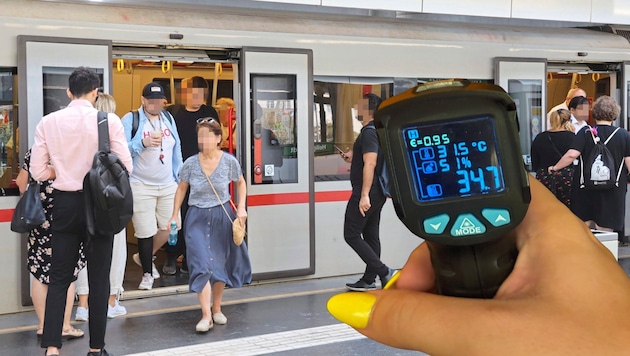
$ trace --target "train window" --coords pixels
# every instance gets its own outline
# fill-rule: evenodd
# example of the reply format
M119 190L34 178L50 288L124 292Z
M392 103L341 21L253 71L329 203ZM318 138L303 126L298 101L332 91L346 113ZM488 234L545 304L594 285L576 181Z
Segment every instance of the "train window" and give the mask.
M314 150L315 160L314 165L315 181L325 181L348 180L350 165L342 160L335 149L335 145L344 150L351 148L362 127L361 123L357 117L356 105L363 94L374 93L384 99L392 95L395 81L391 78L334 78L329 77L314 81L314 113L313 117L314 137Z
M47 115L52 112L66 107L70 103L70 99L67 94L69 76L73 72L74 68L62 67L42 67L43 85L43 116ZM101 68L92 68L98 75L101 82L102 83L104 70ZM102 84L98 91L103 91Z
M510 79L508 82L508 93L513 99L517 107L517 112L522 156L527 169L531 171L531 143L538 133L542 132L542 119L544 114L542 108L542 80L534 79L529 80L525 79Z
M17 128L17 72L15 68L0 68L0 195L20 195L15 183L15 179L19 171L18 141L19 131Z
M300 114L295 112L296 90L296 75L269 75L251 74L252 98L252 125L253 129L252 140L252 183L257 184L268 184L297 183L298 172L296 122L296 115Z

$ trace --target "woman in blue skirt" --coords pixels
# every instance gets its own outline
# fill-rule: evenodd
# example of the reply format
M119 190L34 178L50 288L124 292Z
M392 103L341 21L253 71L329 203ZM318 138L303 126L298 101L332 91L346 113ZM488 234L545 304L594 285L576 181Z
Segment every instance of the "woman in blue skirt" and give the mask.
M238 246L232 240L232 220L238 218L244 224L247 217L246 206L246 185L239 162L234 156L221 150L222 132L220 124L213 118L202 118L197 120L197 131L200 154L192 156L185 161L180 172L180 181L175 196L172 220L181 228L179 215L184 196L190 186L189 206L185 221L185 234L186 250L190 274L189 289L198 294L202 314L202 318L196 326L196 332L206 332L213 327L213 323L226 324L228 319L221 311L221 301L225 285L235 288L251 282L251 266L245 242ZM229 183L235 181L238 200L236 217L230 205Z

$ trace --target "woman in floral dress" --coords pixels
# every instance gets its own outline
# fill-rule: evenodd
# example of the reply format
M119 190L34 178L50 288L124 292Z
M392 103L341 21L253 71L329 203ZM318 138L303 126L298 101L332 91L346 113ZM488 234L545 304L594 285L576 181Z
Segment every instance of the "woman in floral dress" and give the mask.
M40 183L40 192L46 219L42 225L29 232L27 246L28 251L27 262L28 270L34 276L32 284L31 293L33 303L38 319L38 324L37 335L39 339L42 335L44 319L46 299L48 288L52 252L51 241L51 231L49 231L53 202L52 194L53 189L51 185L52 180ZM85 334L82 330L73 328L70 323L71 316L74 298L74 284L71 284L68 290L68 294L64 319L62 339L66 340L81 337ZM16 182L22 193L25 189L29 179L28 171L30 164L30 158L31 150L26 153L24 160L24 164L16 180ZM85 266L85 257L82 244L79 253L79 259L75 268L74 277L76 279L80 270Z

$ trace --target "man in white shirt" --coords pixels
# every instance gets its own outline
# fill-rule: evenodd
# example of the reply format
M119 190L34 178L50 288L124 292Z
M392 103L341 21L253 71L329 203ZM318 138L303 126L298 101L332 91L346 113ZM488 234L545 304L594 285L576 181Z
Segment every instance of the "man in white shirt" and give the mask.
M547 114L547 128L551 128L550 121L550 117L552 112L562 109L568 110L568 104L574 97L581 96L586 98L587 96L584 90L580 88L572 88L567 92L567 96L564 102L553 107ZM577 119L572 115L571 117L571 121L574 125L577 123ZM577 133L577 128L576 131Z

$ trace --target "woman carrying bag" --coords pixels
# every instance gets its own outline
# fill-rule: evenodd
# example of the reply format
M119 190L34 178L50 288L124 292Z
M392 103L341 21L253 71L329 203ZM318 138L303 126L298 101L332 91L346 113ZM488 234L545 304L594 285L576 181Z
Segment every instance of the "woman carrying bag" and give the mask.
M562 108L550 114L551 129L537 135L532 144L531 149L532 169L536 174L536 178L544 185L564 204L568 207L571 207L572 184L572 178L574 174L574 169L572 164L562 170L549 173L546 168L556 163L569 149L575 137L573 125L571 123L571 112Z
M220 123L215 118L202 118L197 121L197 133L200 153L187 159L180 172L180 181L175 195L173 216L170 221L175 221L180 229L180 211L184 196L190 186L189 207L185 219L185 234L186 250L190 274L189 281L190 290L198 294L202 314L202 318L196 326L196 332L206 332L212 328L214 322L221 325L227 323L227 318L221 311L221 301L225 285L235 289L251 282L251 266L245 242L238 246L233 242L232 221L237 218L244 226L247 216L245 203L246 197L246 185L239 162L234 156L221 150L222 133ZM235 216L230 202L229 183L235 181L238 200Z

